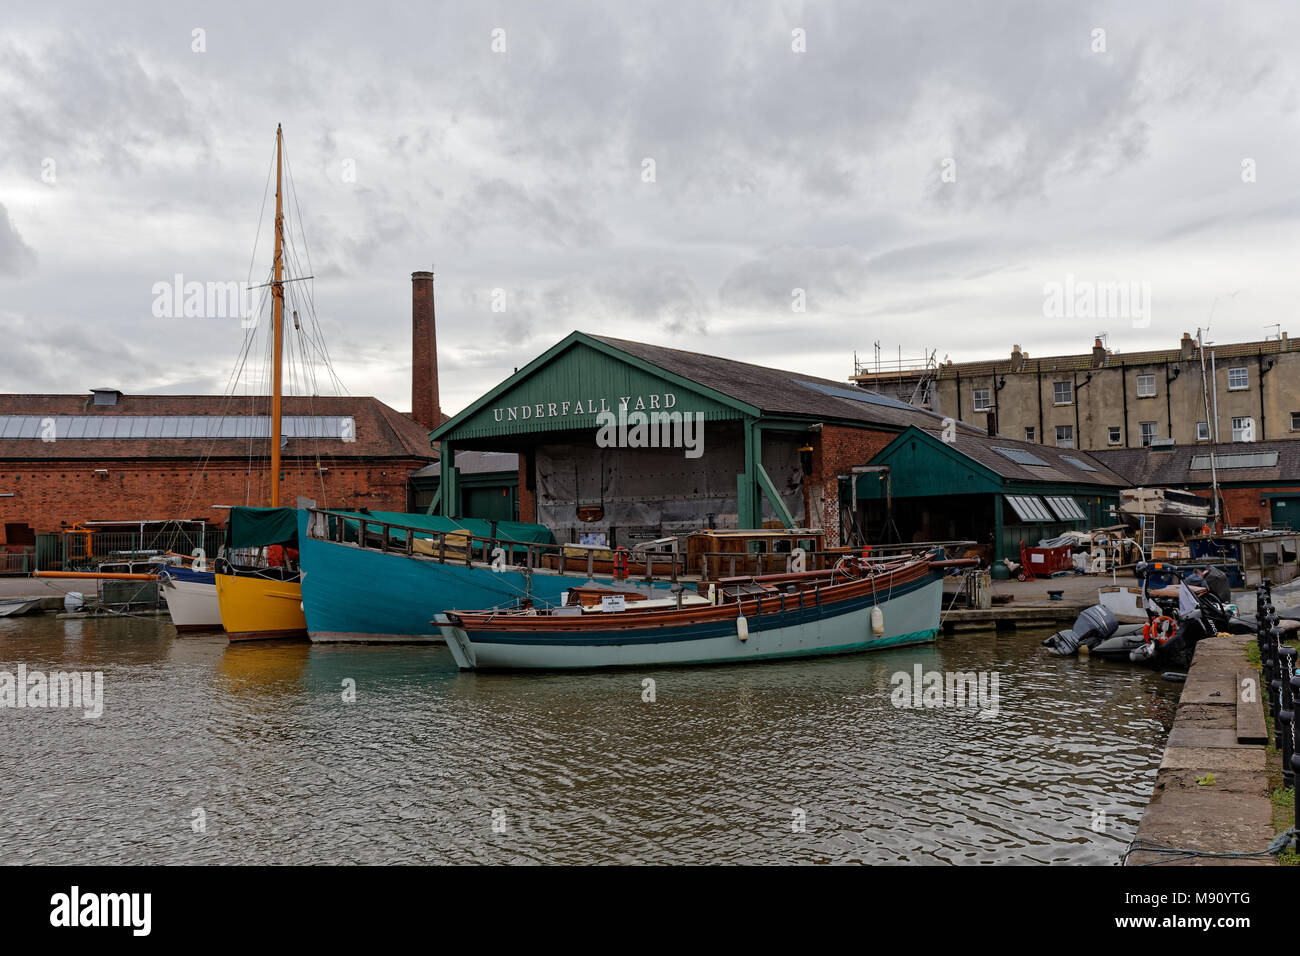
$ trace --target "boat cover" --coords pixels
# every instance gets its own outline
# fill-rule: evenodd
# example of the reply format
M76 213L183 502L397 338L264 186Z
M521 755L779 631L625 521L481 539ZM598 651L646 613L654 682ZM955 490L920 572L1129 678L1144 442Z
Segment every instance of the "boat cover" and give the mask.
M229 547L238 549L282 545L297 547L298 537L298 510L293 508L247 507L240 506L231 508L227 535Z

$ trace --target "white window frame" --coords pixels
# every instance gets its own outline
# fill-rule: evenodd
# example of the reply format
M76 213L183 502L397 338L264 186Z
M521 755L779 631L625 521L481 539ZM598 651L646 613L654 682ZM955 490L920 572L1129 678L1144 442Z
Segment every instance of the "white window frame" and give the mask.
M1156 397L1156 377L1154 373L1143 373L1136 376L1136 394L1138 398Z
M1232 367L1228 369L1228 391L1236 391L1249 389L1250 385L1249 380L1249 369L1243 365L1239 367ZM1239 373L1242 381L1237 384L1232 383L1235 376Z
M1056 435L1056 447L1065 448L1076 448L1075 442L1074 425L1055 425ZM1066 444L1062 444L1061 429L1067 429L1069 433L1069 437Z
M1050 511L1037 496L1027 495L1004 495L1012 509L1022 521L1043 521L1050 522L1054 520Z
M977 412L983 412L988 411L992 408L991 393L991 388L974 388L972 394L973 410Z
M1036 426L1025 426L1025 442L1037 443Z
M1069 381L1053 381L1053 406L1066 406L1074 404L1074 391L1073 382ZM1059 399L1058 395L1061 387L1067 389L1068 398L1064 400Z
M1066 496L1046 496L1045 500L1060 521L1087 521L1087 515L1080 507L1074 498Z
M1248 438L1244 437L1244 433L1248 427L1253 432L1254 426L1253 417L1248 416L1232 417L1232 438L1233 442L1239 442L1254 441L1254 437Z
M1121 426L1108 426L1108 445L1118 445L1122 443L1123 435Z
M1211 437L1211 432L1209 422L1201 422L1197 421L1196 426L1197 430L1196 435L1196 441L1209 441ZM1201 433L1204 429L1204 434Z
M1159 423L1153 421L1139 422L1139 430L1140 442L1143 447L1150 446L1151 442L1159 438ZM1149 435L1148 430L1147 426L1151 426Z
M1290 431L1300 431L1300 412L1290 412Z

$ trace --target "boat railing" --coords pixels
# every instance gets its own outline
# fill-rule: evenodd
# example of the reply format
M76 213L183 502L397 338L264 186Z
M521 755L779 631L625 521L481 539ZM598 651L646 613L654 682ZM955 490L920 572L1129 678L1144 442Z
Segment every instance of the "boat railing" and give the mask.
M418 555L442 563L469 566L478 563L491 565L503 553L507 565L534 570L546 567L545 557L558 557L561 571L575 556L566 553L566 544L519 541L501 536L484 536L462 529L439 531L378 519L321 509L310 509L307 536L340 544L349 543L370 550L409 557ZM653 581L656 577L656 566L669 565L667 576L659 572L660 578L676 581L685 567L685 555L665 553L652 555L646 564L645 573L635 575L637 580ZM594 549L586 553L586 573L591 578L596 573ZM640 555L632 555L629 560L634 565L642 563ZM416 541L428 542L426 546L417 548Z

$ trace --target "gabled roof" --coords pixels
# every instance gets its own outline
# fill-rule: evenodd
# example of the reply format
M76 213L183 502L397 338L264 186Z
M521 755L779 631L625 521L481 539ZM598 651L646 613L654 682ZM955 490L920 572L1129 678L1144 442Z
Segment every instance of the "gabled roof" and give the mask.
M373 397L331 396L285 396L281 413L286 416L352 417L355 427L354 442L333 438L292 438L285 450L285 457L318 456L336 459L379 458L434 459L424 427ZM89 393L78 395L40 395L0 394L0 416L16 416L96 418L121 418L130 416L238 418L269 415L269 399L265 396L123 395L115 405L95 405ZM68 460L245 458L264 454L266 439L230 438L165 438L87 439L57 438L53 442L30 438L0 439L0 460Z
M917 429L1005 481L1101 485L1118 488L1130 487L1128 480L1089 453L1020 441L1000 436L958 431L953 442L944 442L939 429ZM886 456L889 450L889 445L877 455L876 460ZM906 432L890 445L906 440Z
M722 394L751 403L766 415L788 415L816 418L835 418L899 428L915 425L919 427L939 427L942 416L871 391L803 373L762 366L719 357L604 336L591 337ZM962 430L980 431L972 426L963 425Z
M1211 452L1208 444L1176 445L1170 450L1150 450L1146 448L1105 449L1091 453L1113 470L1124 475L1132 486L1210 485L1212 472L1207 468L1192 469L1193 460L1206 458ZM1215 445L1214 452L1218 464L1217 475L1220 485L1273 481L1300 484L1300 440L1282 440L1223 443ZM1276 465L1234 466L1251 462L1253 456L1276 455Z

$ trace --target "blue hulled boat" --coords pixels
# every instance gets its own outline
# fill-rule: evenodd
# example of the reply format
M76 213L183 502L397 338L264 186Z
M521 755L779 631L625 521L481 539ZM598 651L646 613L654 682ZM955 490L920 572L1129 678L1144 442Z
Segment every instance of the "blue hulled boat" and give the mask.
M443 642L433 616L453 607L508 608L522 605L559 606L562 593L591 581L585 573L567 573L541 567L543 554L554 553L557 547L549 529L534 524L387 512L359 512L310 509L299 512L303 607L311 640L317 642ZM622 582L616 585L634 593L638 588Z

